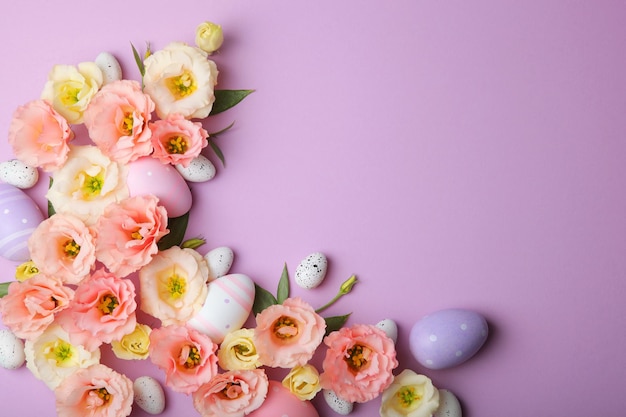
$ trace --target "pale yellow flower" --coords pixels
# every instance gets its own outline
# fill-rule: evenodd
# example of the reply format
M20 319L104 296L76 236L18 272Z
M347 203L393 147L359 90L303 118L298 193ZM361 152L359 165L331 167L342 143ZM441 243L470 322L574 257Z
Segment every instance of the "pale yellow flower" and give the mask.
M32 260L23 263L19 265L16 269L15 277L18 281L22 282L36 275L40 272Z
M197 26L196 31L195 42L198 47L209 54L211 54L220 48L224 39L222 29L220 25L210 22L204 22Z
M253 341L254 331L253 329L242 328L227 334L221 344L218 353L219 364L221 368L229 371L240 370L248 370L257 368L261 365L257 351Z
M382 394L382 401L380 409L380 417L429 417L436 411L439 406L439 392L433 385L431 380L424 375L418 374L411 370L405 370L395 377L393 382Z
M146 359L149 355L149 349L150 341L149 336L152 329L146 325L137 323L134 331L122 337L122 339L118 341L112 341L111 346L114 353L118 358L128 360L135 360Z
M292 394L303 400L312 400L321 389L319 381L319 373L315 367L309 364L305 364L307 365L294 367L282 381L282 385L290 390Z
M31 341L25 340L25 353L27 367L35 377L43 381L52 391L68 376L78 370L100 362L100 350L88 351L80 345L73 345L70 341L69 335L60 325L52 324L40 336Z
M70 123L77 124L83 122L83 112L88 106L92 98L103 84L103 74L99 67L93 62L82 62L77 67L69 65L55 65L48 75L48 80L45 85L42 93L41 98L49 102L57 112L63 116Z
M144 60L145 72L143 80L144 84L144 92L150 96L156 105L156 112L160 119L166 119L169 114L178 113L187 119L198 118L202 119L208 116L215 100L214 87L217 82L218 71L215 63L207 58L207 53L198 48L182 43L171 43L163 49L155 52Z

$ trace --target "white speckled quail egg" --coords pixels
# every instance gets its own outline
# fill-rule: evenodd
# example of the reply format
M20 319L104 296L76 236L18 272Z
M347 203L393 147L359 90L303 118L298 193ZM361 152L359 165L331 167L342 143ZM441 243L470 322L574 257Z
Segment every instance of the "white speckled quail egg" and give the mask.
M462 411L460 403L456 396L451 392L447 390L443 389L439 389L439 401L440 405L433 415L433 417L462 417Z
M122 80L122 72L121 67L117 59L111 54L107 52L101 52L96 58L94 62L99 67L103 74L103 84L105 85L113 81Z
M300 263L296 269L295 276L295 280L296 284L305 289L311 289L320 285L324 279L326 275L328 262L326 256L320 252L316 252L309 255L303 260Z
M23 341L16 336L8 329L2 329L0 332L0 366L6 369L16 369L20 367L24 364L25 360L24 345Z
M203 155L199 155L193 159L187 167L185 167L179 164L175 165L177 170L186 181L193 182L205 182L210 180L216 176L216 169L212 162Z
M385 332L387 336L391 339L396 343L397 342L398 332L397 324L393 320L389 319L384 319L377 323L376 326L377 327Z
M39 174L37 169L27 165L19 160L15 159L13 160L7 161L0 163L0 181L7 183L21 189L27 189L33 187L37 182L39 178Z
M353 403L345 400L337 396L333 390L323 389L323 395L326 402L332 410L341 415L346 415L350 414L353 410Z
M233 251L227 247L218 247L208 252L204 257L209 267L209 281L222 277L228 273L233 263L234 257Z
M157 380L149 376L143 376L136 379L133 384L134 392L134 401L137 405L139 407L146 412L153 415L160 414L164 411L165 405L165 397L163 388Z

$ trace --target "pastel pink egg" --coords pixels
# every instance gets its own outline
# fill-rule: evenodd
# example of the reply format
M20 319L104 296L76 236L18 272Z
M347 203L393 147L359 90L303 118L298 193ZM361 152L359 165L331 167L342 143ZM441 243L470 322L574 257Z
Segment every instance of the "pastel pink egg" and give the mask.
M0 256L12 261L19 262L24 262L30 260L30 254L28 248L28 239L37 226L43 221L44 217L41 211L34 201L20 189L8 184L0 183Z
M248 417L319 417L318 413L310 401L303 401L299 399L294 395L278 381L269 381L269 388L267 396L261 407L249 414Z
M211 281L208 285L208 295L202 308L193 318L188 321L189 326L207 335L217 344L221 343L228 333L241 328L249 316L254 300L255 290L254 283L248 276L241 274L229 274Z
M159 198L160 204L166 208L169 217L178 217L188 212L192 205L192 196L188 185L184 179L174 167L168 164L163 164L155 158L149 157L142 157L128 164L129 170L127 180L127 185L131 196L152 194Z

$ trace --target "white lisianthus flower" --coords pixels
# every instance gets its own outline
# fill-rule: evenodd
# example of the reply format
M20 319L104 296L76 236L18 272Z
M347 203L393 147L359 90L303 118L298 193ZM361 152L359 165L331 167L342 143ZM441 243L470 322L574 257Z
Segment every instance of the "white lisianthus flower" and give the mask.
M35 377L43 381L52 391L68 376L81 368L86 368L91 365L99 363L101 354L99 349L90 352L80 345L72 345L68 334L60 325L52 324L39 337L31 341L25 341L25 347L26 365Z
M162 119L166 119L169 114L178 113L187 119L198 118L206 118L209 114L215 101L214 87L217 83L218 70L216 64L212 61L207 59L207 53L198 48L182 43L171 43L163 49L152 54L144 60L145 72L143 80L144 84L144 92L150 96L155 103L157 115Z
M223 31L220 25L210 22L204 22L197 26L196 31L195 42L198 47L209 54L211 54L220 48L224 40Z
M399 375L395 377L393 382L382 394L382 400L380 410L380 417L431 417L439 406L439 392L433 385L431 380L424 375L418 374L411 370L405 369Z
M93 62L82 62L77 67L69 65L55 65L49 73L48 78L41 95L41 98L49 102L55 110L65 118L70 123L78 124L83 122L83 112L88 106L92 98L103 84L103 74L99 67Z
M126 185L127 167L113 161L106 156L96 146L72 146L67 161L60 169L53 173L52 178L53 182L46 195L56 212L74 215L80 219L88 226L94 225L108 204L121 201L130 195Z

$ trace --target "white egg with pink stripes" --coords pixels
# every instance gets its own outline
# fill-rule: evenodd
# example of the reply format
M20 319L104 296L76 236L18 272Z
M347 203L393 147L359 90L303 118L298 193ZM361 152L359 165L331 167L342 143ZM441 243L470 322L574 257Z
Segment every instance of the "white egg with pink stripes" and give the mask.
M247 276L243 274L229 274L211 281L208 285L208 295L202 308L193 318L188 321L189 326L207 335L217 344L222 342L226 334L241 328L249 316L254 302L255 290L254 282Z

